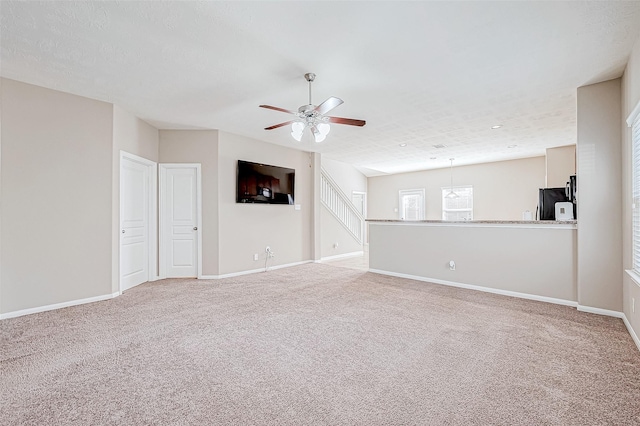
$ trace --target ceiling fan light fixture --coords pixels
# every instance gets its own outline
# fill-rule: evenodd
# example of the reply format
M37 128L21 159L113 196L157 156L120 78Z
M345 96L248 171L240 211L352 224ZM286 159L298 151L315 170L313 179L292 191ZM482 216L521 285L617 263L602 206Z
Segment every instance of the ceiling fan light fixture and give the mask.
M286 113L296 116L298 121L288 121L276 124L265 128L265 130L271 130L283 127L291 124L291 135L297 141L301 141L304 132L308 127L314 136L315 142L323 142L331 129L329 122L338 124L362 127L367 123L363 120L329 116L326 114L343 103L342 99L335 97L330 97L317 106L312 103L311 92L311 84L315 79L315 74L306 72L305 77L309 84L309 103L298 108L298 112L282 108L269 105L259 105L259 107Z
M292 124L292 132L297 133L301 133L303 132L305 127L304 123L297 121L293 123Z
M325 136L329 133L331 128L329 124L325 123L320 123L316 126L318 130L318 131Z
M318 143L324 141L326 137L326 134L323 134L319 129L317 125L311 125L310 129L314 136L315 142Z
M294 122L291 127L292 127L291 135L296 141L300 142L302 138L303 132L305 128L305 127L304 123L300 122Z

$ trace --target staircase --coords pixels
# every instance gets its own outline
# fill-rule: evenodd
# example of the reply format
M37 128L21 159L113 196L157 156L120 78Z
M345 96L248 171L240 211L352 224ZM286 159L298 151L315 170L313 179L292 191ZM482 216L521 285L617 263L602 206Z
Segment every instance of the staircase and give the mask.
M364 218L355 208L347 195L343 193L339 187L327 173L323 168L321 171L321 188L320 195L322 203L331 213L353 237L359 244L363 244Z

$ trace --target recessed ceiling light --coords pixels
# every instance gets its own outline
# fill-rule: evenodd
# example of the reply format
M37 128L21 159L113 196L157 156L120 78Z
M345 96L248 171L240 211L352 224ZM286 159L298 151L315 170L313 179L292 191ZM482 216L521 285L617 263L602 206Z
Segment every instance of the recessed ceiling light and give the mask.
M406 147L407 145L407 143L402 143L398 146L402 147Z
M436 144L438 145L433 145L433 147L438 149L445 148L445 145L441 144Z
M512 145L507 146L507 148L514 148L518 146L514 144Z
M502 127L502 125L495 125L490 127L492 128L490 129L498 129Z
M434 160L438 158L436 157L430 157L430 160Z

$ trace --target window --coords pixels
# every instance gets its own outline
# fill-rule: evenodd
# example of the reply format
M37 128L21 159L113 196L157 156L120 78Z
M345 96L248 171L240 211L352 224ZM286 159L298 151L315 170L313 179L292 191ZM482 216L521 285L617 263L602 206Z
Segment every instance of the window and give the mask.
M414 189L410 190L399 190L399 215L401 220L424 220L425 205L424 201L425 191L424 189Z
M451 187L442 188L442 220L449 221L460 221L473 220L473 186L459 186L457 187L453 187L453 192L459 196L451 199L445 196L450 193Z
M633 241L633 270L640 275L640 114L636 113L636 117L631 116L627 122L632 129L632 192L633 199L632 204L632 219ZM638 107L635 107L634 112L638 110Z

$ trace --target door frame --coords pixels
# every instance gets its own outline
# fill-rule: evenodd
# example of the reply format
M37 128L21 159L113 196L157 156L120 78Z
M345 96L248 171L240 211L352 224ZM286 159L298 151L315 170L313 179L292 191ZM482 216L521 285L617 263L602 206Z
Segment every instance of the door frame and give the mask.
M363 201L363 210L362 215L365 220L363 222L363 244L366 245L368 244L368 223L366 222L367 210L367 192L361 191L352 190L351 198L351 202L353 202L354 195L362 195Z
M147 167L149 174L147 220L148 250L148 281L154 281L158 279L157 268L158 251L157 250L157 232L158 228L157 223L157 187L158 183L157 174L157 163L151 160L120 150L119 181L119 202L118 255L119 259L118 270L118 285L119 291L122 295L123 290L122 285L122 253L121 249L122 241L122 234L124 206L123 198L124 194L123 187L122 168L124 159L139 163Z
M197 267L197 278L202 280L202 190L201 167L201 163L159 163L159 215L158 213L159 220L159 278L162 279L166 278L166 253L165 228L166 222L165 209L166 197L165 195L167 180L166 174L168 169L185 168L196 168L196 199L197 229L196 233L197 241L197 253L196 257Z

